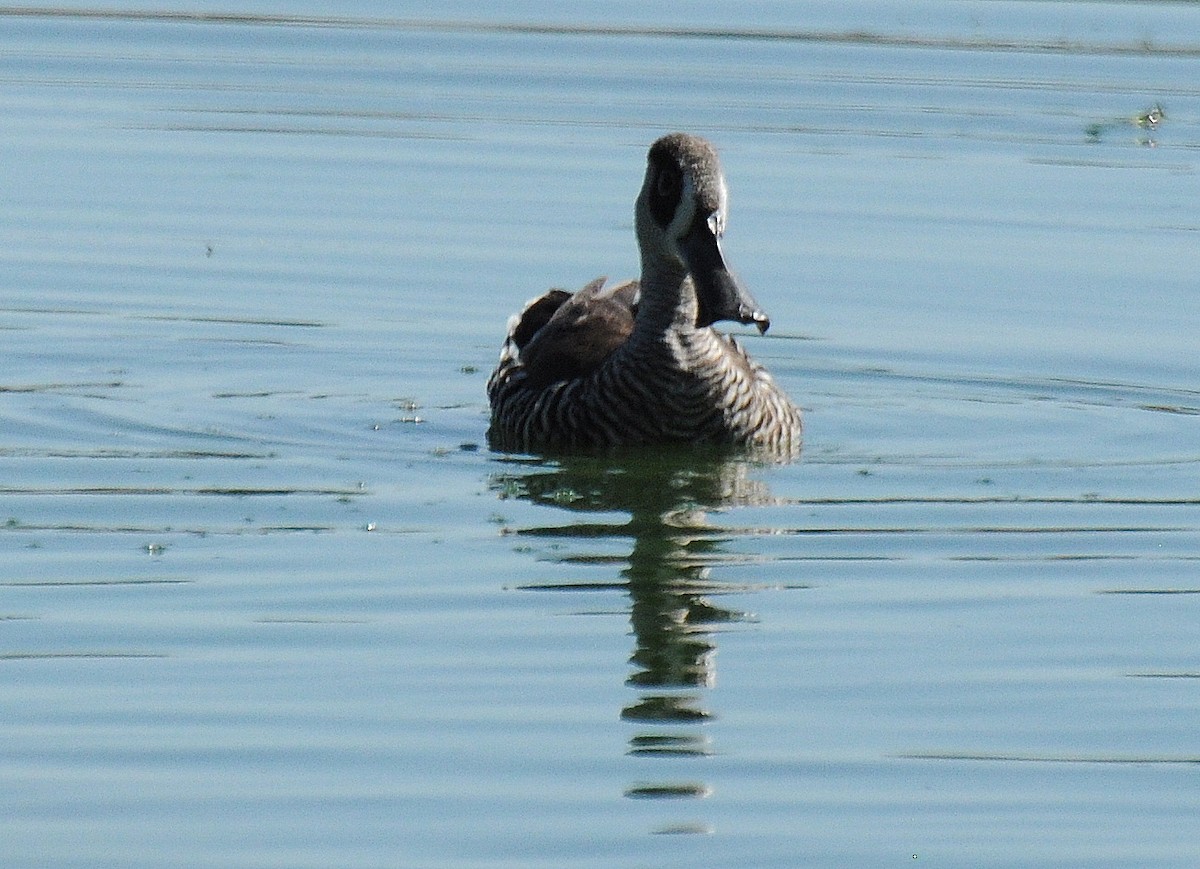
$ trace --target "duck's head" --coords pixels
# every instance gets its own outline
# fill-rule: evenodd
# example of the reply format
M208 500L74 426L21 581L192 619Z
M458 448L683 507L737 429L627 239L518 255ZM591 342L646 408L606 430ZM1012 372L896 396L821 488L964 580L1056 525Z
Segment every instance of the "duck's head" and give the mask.
M642 251L644 273L654 260L683 269L691 276L696 298L696 327L706 327L724 319L754 325L763 333L770 325L769 318L726 266L720 245L724 230L727 208L726 184L715 149L706 140L684 133L673 133L656 141L650 148L646 176L636 207L637 232Z

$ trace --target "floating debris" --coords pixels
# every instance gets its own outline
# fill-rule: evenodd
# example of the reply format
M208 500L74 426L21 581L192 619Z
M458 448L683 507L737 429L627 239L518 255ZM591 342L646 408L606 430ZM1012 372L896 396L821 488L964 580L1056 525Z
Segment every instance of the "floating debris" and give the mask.
M1108 121L1092 123L1085 128L1086 134L1091 141L1098 141L1106 134L1112 131L1132 127L1151 133L1168 117L1161 104L1155 102L1153 106L1131 117L1114 118ZM1142 136L1139 140L1139 144L1153 146L1156 142L1149 136Z

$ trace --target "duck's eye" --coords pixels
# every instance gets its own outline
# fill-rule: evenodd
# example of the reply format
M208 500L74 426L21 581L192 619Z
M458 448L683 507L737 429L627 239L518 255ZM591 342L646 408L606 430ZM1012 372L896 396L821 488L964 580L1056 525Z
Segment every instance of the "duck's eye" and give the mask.
M653 177L650 189L649 204L651 213L658 224L664 228L670 224L679 203L682 186L682 177L678 168L670 163L660 166Z
M674 200L678 195L680 187L680 174L674 167L666 166L659 172L656 185L656 193L661 199L668 200Z

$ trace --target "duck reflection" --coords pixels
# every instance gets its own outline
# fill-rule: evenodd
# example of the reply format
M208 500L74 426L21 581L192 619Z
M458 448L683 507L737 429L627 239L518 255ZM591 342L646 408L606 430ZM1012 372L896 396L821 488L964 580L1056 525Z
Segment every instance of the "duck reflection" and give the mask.
M565 562L607 563L615 560L622 565L618 579L598 585L602 588L622 587L628 591L634 647L630 659L632 670L626 682L638 695L621 712L622 719L643 725L631 738L628 753L641 756L701 756L712 750L699 725L712 718L706 691L716 678L714 632L719 626L748 618L747 614L715 604L713 597L732 588L709 578L711 564L730 559L720 551L726 533L708 523L707 511L740 505L764 503L770 497L763 482L752 478L755 463L708 453L655 451L620 458L574 457L555 462L509 460L508 470L492 476L492 488L503 497L514 497L580 514L626 513L627 522L587 521L515 530L520 535L584 540L632 538L632 550L620 560L581 552L559 557ZM694 782L654 782L630 786L627 796L644 798L701 796L709 792L706 784ZM532 586L579 590L578 584Z

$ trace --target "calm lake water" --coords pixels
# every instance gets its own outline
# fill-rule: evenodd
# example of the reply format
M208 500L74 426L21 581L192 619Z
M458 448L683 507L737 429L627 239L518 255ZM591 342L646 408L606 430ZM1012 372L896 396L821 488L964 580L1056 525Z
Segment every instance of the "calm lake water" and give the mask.
M135 0L119 9L9 6L0 11L0 203L0 864L39 867L1194 867L1200 848L1200 5L1179 3L847 2L681 6L666 3L462 4L430 14L422 4L195 3L165 11ZM705 134L721 148L733 203L726 253L775 325L745 342L806 410L806 454L786 467L668 452L557 461L489 452L484 387L509 315L544 288L636 273L632 212L649 141L674 128Z

